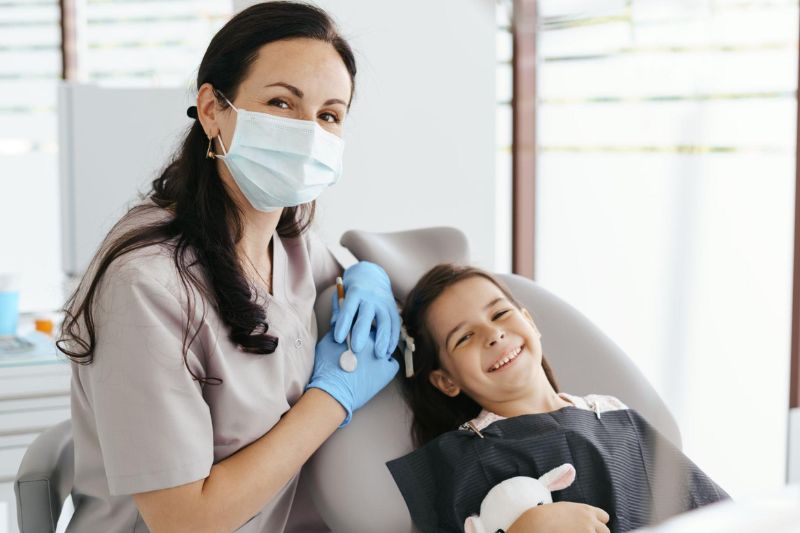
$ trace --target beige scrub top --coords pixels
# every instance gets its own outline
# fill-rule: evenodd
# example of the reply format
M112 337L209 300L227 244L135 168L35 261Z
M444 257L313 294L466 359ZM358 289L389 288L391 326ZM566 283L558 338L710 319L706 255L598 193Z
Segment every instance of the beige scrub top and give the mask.
M228 339L228 331L213 305L204 304L198 293L194 292L192 331L198 331L184 362L182 351L187 297L174 266L171 250L163 246L152 246L117 259L105 274L95 301L96 347L93 364L72 366L71 408L75 452L74 513L68 532L148 532L131 494L178 486L206 478L213 464L223 460L267 433L302 395L312 371L317 332L313 307L318 289L332 285L341 268L313 230L299 238L273 238L273 294L262 293L270 333L280 338L275 353L260 355L242 352ZM274 533L285 529L297 486L296 474L264 508L236 531ZM201 384L190 376L187 365L196 376L222 379L221 385Z

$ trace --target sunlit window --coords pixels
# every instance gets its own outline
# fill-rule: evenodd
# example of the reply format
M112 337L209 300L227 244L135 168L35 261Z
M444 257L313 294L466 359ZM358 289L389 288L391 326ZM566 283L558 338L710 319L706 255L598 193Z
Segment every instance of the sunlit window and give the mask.
M581 309L630 355L659 390L679 421L687 453L734 496L776 487L784 483L791 307L798 24L797 0L616 0L539 0L537 136L539 145L536 208L536 279ZM741 468L741 457L759 456L759 468Z

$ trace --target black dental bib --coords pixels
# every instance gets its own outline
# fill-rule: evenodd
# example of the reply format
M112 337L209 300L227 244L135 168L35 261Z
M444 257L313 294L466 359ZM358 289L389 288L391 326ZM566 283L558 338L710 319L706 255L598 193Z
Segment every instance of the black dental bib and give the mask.
M729 496L683 454L633 410L606 411L601 414L573 407L566 407L554 412L520 416L494 422L481 431L483 438L473 431L457 430L443 434L410 454L386 463L402 493L416 526L423 532L462 531L466 516L479 513L482 500L491 488L500 482L515 476L538 477L564 463L572 463L577 473L575 481L568 488L553 492L553 500L584 503L604 509L611 516L608 526L613 533L627 532L688 510L723 499Z

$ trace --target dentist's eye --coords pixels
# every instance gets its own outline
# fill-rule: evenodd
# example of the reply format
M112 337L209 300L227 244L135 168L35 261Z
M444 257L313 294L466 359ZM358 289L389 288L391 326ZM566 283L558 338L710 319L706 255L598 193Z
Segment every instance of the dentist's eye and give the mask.
M510 311L510 309L506 309L501 311L500 311L493 316L492 319L492 320L496 320L498 319Z
M277 98L272 98L268 103L268 105L277 107L281 109L289 109L289 104L285 101L281 99Z
M337 124L341 122L340 118L335 114L329 112L325 112L321 114L320 113L319 118L325 122Z

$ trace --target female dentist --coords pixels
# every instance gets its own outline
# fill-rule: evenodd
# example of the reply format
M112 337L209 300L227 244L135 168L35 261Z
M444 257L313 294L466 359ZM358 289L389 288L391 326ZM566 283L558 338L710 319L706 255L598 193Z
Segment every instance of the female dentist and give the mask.
M68 302L58 347L73 360L72 416L75 451L74 512L69 532L211 531L281 532L286 524L302 464L340 425L393 378L398 364L389 357L399 336L399 320L387 275L376 265L361 262L343 273L347 295L335 328L337 343L330 333L317 344L313 306L318 290L332 284L341 269L311 228L316 196L339 178L343 145L341 128L352 99L356 69L352 51L322 10L304 4L273 2L253 6L234 17L213 37L199 68L197 106L188 112L196 120L145 201L129 211L110 232L77 290ZM352 374L339 369L338 361L356 309L359 315L352 332L353 348L360 362ZM369 332L375 318L378 334Z

